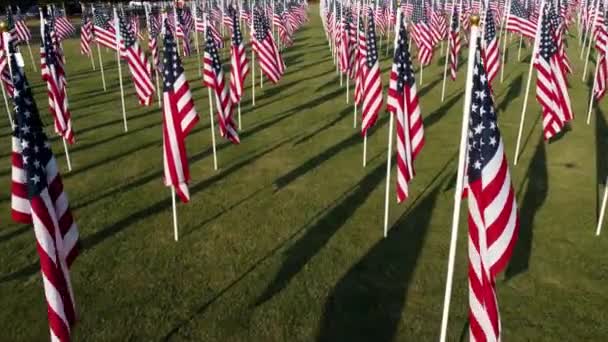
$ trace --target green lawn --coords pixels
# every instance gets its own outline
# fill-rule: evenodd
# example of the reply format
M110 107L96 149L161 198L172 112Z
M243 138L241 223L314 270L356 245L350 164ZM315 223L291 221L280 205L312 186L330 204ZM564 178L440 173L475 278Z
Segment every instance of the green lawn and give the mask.
M73 172L67 173L60 141L53 137L54 148L81 235L82 251L71 272L80 320L73 335L76 341L177 340L212 341L432 341L438 338L442 309L461 118L465 67L461 68L457 81L448 83L445 103L440 101L443 60L437 51L432 67L424 71L424 83L419 89L427 142L416 164L417 175L411 186L411 199L398 206L391 188L391 232L386 240L382 236L388 115L384 112L368 140L368 167L361 166L362 138L352 122L352 104L347 104L318 18L318 6L310 8L311 23L297 34L295 46L284 52L288 72L278 85L256 89L256 107L251 106L249 87L244 100L242 142L238 147L218 140L219 171L213 171L207 92L198 76L196 58L184 61L201 120L187 140L191 171L191 203L178 206L181 237L177 244L173 239L170 190L162 184L161 114L157 106L139 107L130 81L125 76L129 132L123 133L116 63L110 51L104 54L108 92L102 90L99 73L91 70L90 61L79 55L78 39L66 41L69 93L77 142L71 149ZM591 126L584 124L590 86L581 82L582 67L577 40L571 36L569 51L576 72L570 76L570 95L577 116L565 137L549 144L543 142L539 106L531 93L520 163L511 170L520 210L521 230L516 253L506 273L497 282L505 341L607 341L608 230L599 239L594 233L602 182L608 169L608 127L604 103L594 113ZM0 185L0 291L0 330L5 341L48 341L48 324L32 227L13 224L10 218L10 132L2 109ZM516 62L514 39L503 83L494 85L507 156L512 160L529 64ZM466 208L463 204L449 328L449 341L465 340L468 306ZM46 123L51 123L39 73L27 69ZM383 44L381 56L386 86L391 62Z

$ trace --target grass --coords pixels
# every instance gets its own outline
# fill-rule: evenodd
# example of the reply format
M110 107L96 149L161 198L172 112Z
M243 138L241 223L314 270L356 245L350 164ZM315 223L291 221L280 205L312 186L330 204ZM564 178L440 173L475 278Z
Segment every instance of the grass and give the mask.
M181 237L179 243L173 241L170 192L162 184L161 117L157 107L143 108L137 104L131 83L125 77L129 133L123 133L116 66L112 53L104 52L108 91L103 93L99 73L91 70L90 61L78 54L78 39L66 41L70 99L77 142L70 151L74 170L67 174L60 142L54 137L53 144L80 231L83 249L71 272L80 320L74 332L74 340L100 341L151 340L244 341L426 341L438 338L444 290L463 93L464 66L455 82L448 82L445 103L440 101L443 58L436 56L432 66L424 71L424 84L419 87L427 143L417 162L417 175L411 186L411 197L404 205L397 205L391 188L391 232L386 240L382 236L388 115L384 112L368 140L368 166L361 167L362 139L352 125L352 104L345 104L345 89L340 87L315 6L310 7L311 23L297 34L295 46L286 51L287 74L278 85L256 89L256 107L251 107L249 88L244 99L242 145L234 146L219 140L219 171L213 171L206 89L202 88L195 57L186 60L187 73L201 119L188 140L192 203L178 206ZM570 94L577 117L567 135L549 144L542 141L538 105L531 95L524 131L524 143L520 161L511 171L520 210L521 230L516 253L508 269L497 281L505 341L598 341L607 339L608 265L605 261L608 240L594 235L599 198L608 167L606 155L608 128L604 103L594 112L591 126L584 123L590 85L581 83L582 66L575 37L569 39L569 52L576 72L570 76ZM0 326L7 341L48 340L48 325L32 228L13 224L9 217L10 131L5 124L0 130L0 150L5 161L0 170L0 261ZM517 62L512 45L503 83L494 85L507 156L512 160L529 64ZM462 209L448 340L466 339L468 302L466 243L466 205ZM27 69L45 120L51 123L39 74ZM381 58L385 86L390 66L389 56Z

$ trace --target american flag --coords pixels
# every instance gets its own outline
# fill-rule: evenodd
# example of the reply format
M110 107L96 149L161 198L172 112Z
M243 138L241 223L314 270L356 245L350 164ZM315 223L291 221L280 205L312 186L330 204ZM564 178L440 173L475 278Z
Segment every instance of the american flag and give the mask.
M156 16L149 14L148 33L148 48L151 55L153 68L158 71L160 67L160 62L158 44L158 36L160 31L160 27L156 24L152 24L157 20L153 20Z
M252 45L254 50L258 56L258 60L261 67L262 71L271 82L276 84L280 79L284 73L285 69L285 65L272 35L270 31L270 27L267 19L264 13L257 11L254 16L254 26L252 32Z
M563 70L560 63L560 58L557 52L557 48L548 14L548 9L546 6L541 18L540 27L541 32L539 49L537 59L534 65L537 71L536 97L542 108L543 118L543 128L545 140L549 139L561 131L567 122L573 119L573 113L571 107L567 86Z
M359 22L357 32L358 37L358 41L355 56L355 65L356 69L354 99L356 105L359 106L363 102L364 74L366 59L367 52L367 48L365 32L363 22L363 15L359 13Z
M128 63L131 75L139 101L143 105L147 106L151 103L154 92L154 86L152 80L152 70L145 53L140 46L132 32L130 26L122 16L119 16L119 23L121 43L121 55Z
M17 37L20 41L24 42L28 42L31 40L32 36L26 22L26 18L21 14L21 11L19 7L17 9L17 13L15 23L15 28Z
M460 25L459 15L457 7L453 5L452 13L452 17L450 29L449 39L450 39L449 43L450 49L449 53L450 69L450 75L452 80L455 80L458 67L459 56L461 48Z
M596 39L595 46L597 51L598 67L594 82L594 96L599 101L606 94L608 73L608 35L607 22L603 19L600 25L599 20L596 29Z
M55 13L55 27L57 38L61 41L69 37L75 33L75 28L63 12L57 10Z
M220 49L224 47L224 43L223 38L221 34L216 27L211 21L209 21L209 25L207 27L208 32L211 34L214 41L218 48L220 48Z
M78 254L79 234L70 209L68 201L51 147L43 128L33 95L22 70L12 59L13 81L15 85L14 108L16 123L13 138L13 149L12 188L13 210L18 209L21 215L12 217L23 223L33 223L37 249L40 261L43 284L46 299L51 341L69 341L72 329L76 321L75 303L69 273L72 264Z
M467 168L466 173L468 186L469 262L468 276L469 280L469 328L471 341L500 341L500 322L495 285L495 278L504 268L510 259L519 232L519 217L508 165L494 107L493 99L484 65L482 61L479 38L474 67L468 138Z
M183 15L184 10L179 7L175 9L177 26L176 27L176 37L182 39L183 53L184 56L190 56L191 52L190 31L190 27L186 24L184 20Z
M243 94L245 78L249 72L249 67L239 21L237 20L236 11L232 12L233 20L232 38L231 49L231 63L230 86L230 97L233 103L239 103Z
M13 97L12 96L14 89L10 74L10 71L8 65L8 59L4 45L4 41L0 38L0 80L7 93L9 97ZM12 48L13 43L9 42L9 46Z
M93 25L91 21L89 16L83 13L82 22L80 37L80 49L82 55L91 56L91 50L90 43L92 39L92 31Z
M536 35L536 31L537 25L536 20L532 19L529 11L521 4L519 0L511 0L510 8L510 12L507 18L507 22L506 26L507 30L512 32L519 33L526 37L530 38L535 39Z
M342 24L340 28L340 39L339 54L340 70L342 73L349 74L354 66L353 64L354 60L354 49L353 49L356 38L354 42L351 36L353 32L352 32L351 28L352 24L352 19L346 10L342 19Z
M435 44L445 39L447 32L447 22L445 17L439 9L433 8L431 11L431 29L433 37L434 43Z
M188 184L190 179L187 155L186 154L185 139L199 119L195 109L193 100L180 58L177 52L177 45L167 22L165 22L166 27L164 39L163 92L163 146L164 182L166 186L173 186L180 199L184 202L188 202L190 198Z
M564 40L565 25L563 19L558 16L554 3L548 3L549 9L549 16L554 32L554 38L556 42L557 48L557 52L559 56L560 62L562 68L565 73L572 73L572 68L569 59L566 52Z
M97 7L94 11L94 19L93 32L95 36L97 43L101 45L116 51L116 31L114 26L108 14L105 10Z
M383 9L380 3L375 9L374 13L373 13L375 25L376 25L378 35L383 36L385 35L386 31L387 24Z
M433 57L434 41L433 35L430 27L428 24L426 12L426 2L423 0L418 0L414 6L412 21L413 24L412 29L412 35L415 42L418 47L418 59L421 65L425 66L430 64Z
M499 43L496 34L496 30L495 23L491 9L489 7L486 11L483 46L483 51L484 63L487 70L488 82L491 85L499 70L500 62Z
M41 45L41 69L42 79L46 82L48 93L49 109L54 119L55 132L71 144L74 142L74 134L71 121L71 115L68 106L68 101L66 89L66 80L64 66L62 60L61 52L57 48L52 30L54 28L47 22L44 23L44 38Z
M399 203L408 198L408 184L415 174L414 167L414 161L424 145L424 131L413 68L409 51L408 39L405 26L404 17L400 21L398 30L397 45L395 51L390 79L387 102L388 110L396 116L397 157L397 199Z
M241 143L232 117L233 111L233 103L230 97L228 85L225 81L218 51L212 36L208 31L206 39L206 43L204 53L204 84L212 90L215 95L217 114L221 136L227 138L235 144Z
M370 9L368 21L368 27L366 39L366 53L365 62L363 65L363 85L362 94L363 98L362 117L362 135L367 135L367 131L374 125L378 117L378 114L382 106L383 99L381 77L381 73L378 58L378 53L376 43L376 36L373 15Z

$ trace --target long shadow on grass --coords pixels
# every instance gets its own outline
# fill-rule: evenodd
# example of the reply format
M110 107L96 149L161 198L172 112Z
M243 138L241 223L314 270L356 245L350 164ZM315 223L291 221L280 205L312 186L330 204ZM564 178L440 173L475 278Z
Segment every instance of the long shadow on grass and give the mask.
M330 121L324 125L306 135L294 142L294 146L301 144L309 140L318 134L332 127L343 119L345 116L353 111L353 107L347 107L340 112L336 118Z
M97 193L96 197L79 201L73 208L75 209L82 208L106 198L111 197L117 194L129 191L149 182L155 179L160 180L163 173L162 169L143 175L138 176L136 180L124 185L101 193ZM251 129L245 131L240 134L240 138L244 139L274 125L294 114L285 114L259 124ZM210 147L206 149L191 155L189 159L189 163L194 163L212 155L212 148ZM218 144L216 148L218 152L232 145L230 142L225 141L219 144ZM191 133L195 132L203 128L196 128ZM93 167L98 165L101 163L95 163Z
M262 304L284 289L295 275L308 263L311 258L318 253L329 240L345 223L365 201L368 197L385 178L386 166L381 163L361 180L358 186L340 203L324 215L311 227L307 230L305 234L292 245L289 249L284 252L284 260L280 269L275 277L264 291L255 302L256 306Z
M15 237L20 235L30 230L32 228L28 225L24 225L6 234L2 235L0 235L0 243L2 243L10 240Z
M509 85L507 92L498 105L497 108L498 111L501 111L507 108L511 102L519 96L523 83L523 75L521 74L516 77L514 81Z
M596 104L596 174L598 186L605 187L606 178L608 175L608 157L605 152L608 151L608 126L604 117L604 115L600 108ZM599 202L596 201L596 212L599 216ZM598 187L596 185L596 199L599 199Z
M526 179L527 187L520 206L520 228L514 252L505 274L506 281L528 270L532 247L533 237L534 220L536 213L542 206L546 199L548 192L548 178L546 160L545 143L543 137L541 136L535 152L527 172Z
M434 207L440 194L439 184L410 211L399 219L389 238L380 240L375 246L340 279L330 294L325 304L321 326L316 341L393 341L400 321L404 320L403 309L412 277L425 242Z
M423 123L425 128L429 128L436 123L448 113L450 108L456 104L460 99L463 93L456 95L446 102L440 107L436 110L430 115L423 119Z
M171 207L172 203L170 198L166 198L148 207L133 213L121 220L97 231L87 236L82 241L81 245L84 250L92 248L117 233L136 223ZM252 155L232 165L221 172L207 179L190 186L190 190L191 194L195 194L205 189L220 180L238 171L244 167L272 152L284 145L290 142L299 136L294 136L283 140L273 146ZM10 274L0 276L0 284L32 275L39 270L37 263L33 263L17 271Z
M348 137L333 145L327 149L306 161L295 169L276 179L274 183L277 191L314 169L320 166L324 162L336 155L343 150L357 143L360 143L362 139L360 132L356 132ZM389 116L384 116L376 122L376 127L385 124L388 120Z

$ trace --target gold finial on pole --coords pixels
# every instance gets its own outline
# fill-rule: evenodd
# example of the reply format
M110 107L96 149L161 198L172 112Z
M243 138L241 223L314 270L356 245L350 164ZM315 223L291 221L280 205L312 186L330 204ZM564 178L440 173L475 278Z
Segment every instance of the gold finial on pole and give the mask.
M471 26L479 26L480 20L480 16L476 14L472 15L471 14L470 21Z
M8 26L6 22L4 21L0 21L0 32L8 32Z

